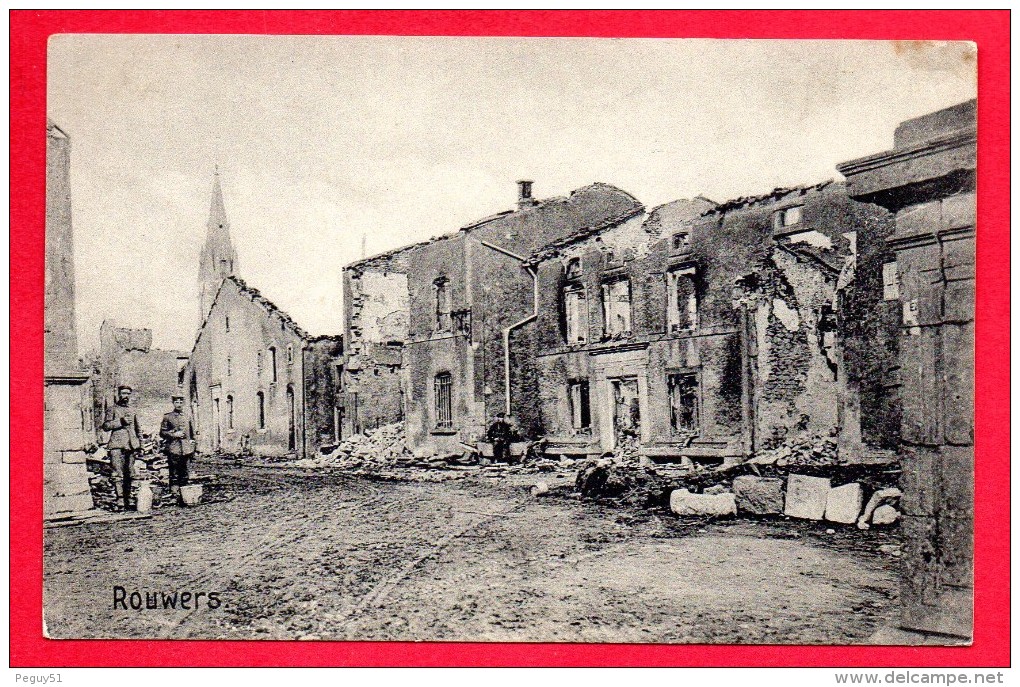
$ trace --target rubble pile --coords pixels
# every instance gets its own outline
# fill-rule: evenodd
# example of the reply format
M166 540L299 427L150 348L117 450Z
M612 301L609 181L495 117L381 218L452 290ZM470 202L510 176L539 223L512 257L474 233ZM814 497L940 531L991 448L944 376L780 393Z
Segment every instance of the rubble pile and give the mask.
M717 516L725 514L798 517L867 527L869 522L896 521L894 503L885 509L878 505L862 510L863 503L877 494L885 501L895 502L900 468L895 461L866 464L839 464L836 442L832 437L802 433L760 453L746 462L737 464L707 465L690 462L657 464L628 447L579 463L575 489L585 499L610 499L635 506L666 508L681 516ZM546 459L537 465L557 465Z
M408 478L407 469L414 469L413 479L421 481L441 481L463 477L458 472L449 472L459 466L471 465L477 462L469 453L439 456L427 451L412 452L407 446L404 439L404 423L398 422L350 436L330 451L315 457L294 461L293 466L308 468L337 468L353 474L369 475L387 478Z
M789 437L780 444L760 451L749 462L760 465L798 466L836 465L838 461L838 457L836 440L832 437L815 434L801 433L794 437Z

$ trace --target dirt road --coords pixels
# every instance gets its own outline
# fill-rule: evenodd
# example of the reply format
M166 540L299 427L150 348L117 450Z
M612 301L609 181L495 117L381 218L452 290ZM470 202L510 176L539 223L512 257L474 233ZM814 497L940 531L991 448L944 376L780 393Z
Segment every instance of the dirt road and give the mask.
M897 613L895 534L841 529L829 535L823 523L734 521L713 523L683 522L666 513L607 508L558 494L535 499L527 492L527 479L507 480L479 476L444 483L378 482L326 472L204 465L200 472L217 471L224 486L220 502L160 513L151 519L46 530L44 595L48 631L51 637L657 642L736 643L861 643Z

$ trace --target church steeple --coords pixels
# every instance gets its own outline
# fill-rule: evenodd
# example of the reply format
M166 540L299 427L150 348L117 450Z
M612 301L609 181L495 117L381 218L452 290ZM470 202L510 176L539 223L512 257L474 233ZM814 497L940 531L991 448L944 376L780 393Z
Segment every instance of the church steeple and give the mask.
M205 243L200 258L199 274L200 306L200 323L207 316L213 300L223 279L235 273L238 266L236 253L230 237L229 226L224 203L219 171L217 166L214 173L212 196Z

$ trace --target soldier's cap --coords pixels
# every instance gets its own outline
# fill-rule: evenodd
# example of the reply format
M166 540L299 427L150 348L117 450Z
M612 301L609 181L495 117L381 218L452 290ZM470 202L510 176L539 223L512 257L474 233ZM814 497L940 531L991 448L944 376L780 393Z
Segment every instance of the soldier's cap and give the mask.
M182 395L172 395L171 399L173 400L177 400L179 399L183 401L184 400L184 396Z
M133 391L132 387L127 385L120 385L116 388L118 392L126 390L129 391Z

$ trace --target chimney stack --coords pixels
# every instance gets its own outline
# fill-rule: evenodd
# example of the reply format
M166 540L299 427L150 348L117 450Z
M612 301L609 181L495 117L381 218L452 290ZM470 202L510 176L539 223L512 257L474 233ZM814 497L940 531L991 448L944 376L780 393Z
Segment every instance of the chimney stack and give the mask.
M536 205L537 203L532 196L532 190L533 180L517 180L518 190L518 208L522 209Z

